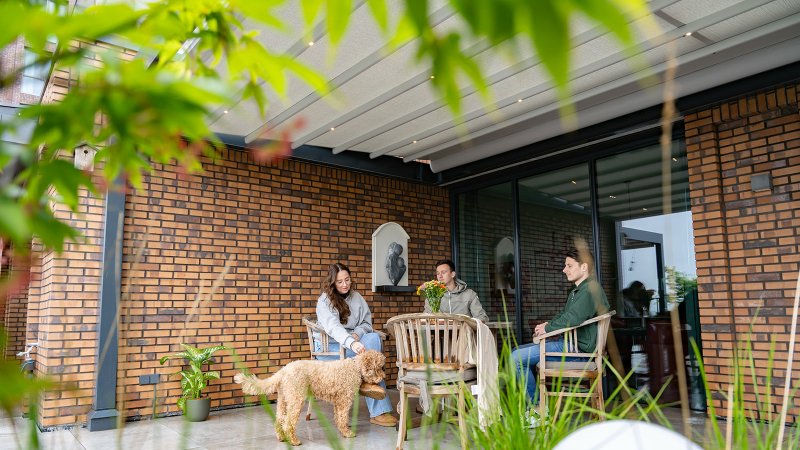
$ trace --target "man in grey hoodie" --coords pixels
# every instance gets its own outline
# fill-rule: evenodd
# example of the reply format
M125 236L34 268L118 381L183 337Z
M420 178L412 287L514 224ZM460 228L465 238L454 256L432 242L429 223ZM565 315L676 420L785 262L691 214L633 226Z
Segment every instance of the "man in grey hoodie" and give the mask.
M482 306L478 296L473 290L469 289L464 281L456 278L455 266L453 262L447 258L436 263L435 268L438 280L446 285L448 292L444 294L440 306L440 312L450 314L462 314L487 322L489 318ZM424 312L428 313L432 312L426 298Z

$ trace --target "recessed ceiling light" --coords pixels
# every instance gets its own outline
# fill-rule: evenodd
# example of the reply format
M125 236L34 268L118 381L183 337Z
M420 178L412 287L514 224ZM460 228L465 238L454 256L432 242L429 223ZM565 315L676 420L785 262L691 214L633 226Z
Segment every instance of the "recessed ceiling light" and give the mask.
M617 198L615 196L611 195L611 196L608 197L612 198Z
M432 79L435 77L433 75L429 77Z
M692 34L691 30L690 32L688 32L683 36L687 37L692 35Z
M418 142L416 140L415 139L413 142L414 144Z
M645 211L648 209L644 208L642 209Z
M310 43L309 41L309 46L313 46L314 44L314 43L312 40Z
M336 128L332 127L330 129L331 131L335 131L333 130Z
M572 184L578 184L574 181L572 181Z
M677 162L677 159L676 158L672 158L672 160Z
M227 114L228 112L228 110L224 110L224 114Z
M518 103L523 101L521 100L523 99L520 99L519 98Z

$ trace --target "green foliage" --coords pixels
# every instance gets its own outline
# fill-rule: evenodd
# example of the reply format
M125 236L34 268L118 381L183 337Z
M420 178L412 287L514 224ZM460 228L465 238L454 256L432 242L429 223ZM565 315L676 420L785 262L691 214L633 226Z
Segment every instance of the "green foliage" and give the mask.
M290 76L302 80L323 96L328 91L326 80L309 68L257 42L256 33L244 29L240 17L259 22L265 27L280 31L289 30L276 13L286 0L168 0L146 3L140 10L123 3L103 4L62 14L40 2L9 0L0 3L4 26L0 30L0 48L23 35L40 57L34 63L69 72L75 82L61 103L27 108L17 122L0 124L0 131L15 131L31 120L39 121L32 142L23 148L0 144L0 161L4 172L0 178L0 233L15 243L18 251L24 251L33 234L40 236L46 248L63 251L65 241L80 241L81 235L59 221L48 205L55 202L80 215L79 194L83 189L100 196L111 181L121 177L137 188L152 162L178 161L187 172L200 171L199 155L214 156L218 147L205 119L215 107L253 97L263 115L269 106L264 86L284 96ZM569 20L576 14L583 14L609 28L624 44L632 41L625 15L645 6L643 0L451 0L450 4L468 25L466 32L437 32L430 21L431 8L427 0L405 0L405 10L396 24L390 21L385 0L367 0L370 11L388 41L401 45L417 39L418 58L432 63L433 86L457 116L461 101L459 79L466 77L490 103L489 92L481 68L461 51L465 41L485 39L497 45L520 34L530 40L565 98L568 66ZM346 34L354 2L350 0L300 0L307 35L322 20L334 47ZM86 143L101 149L95 159L102 162L101 181L95 180L67 163L76 144ZM90 43L109 34L141 47L136 59L127 62L102 46L78 45L80 40ZM21 70L0 78L0 88L14 81ZM45 50L55 41L55 51Z
M181 387L183 391L183 396L177 400L177 407L184 411L186 399L199 399L201 390L207 386L207 381L220 378L219 373L215 371L205 372L202 371L202 365L207 363L210 364L214 363L210 359L216 351L223 350L231 351L234 349L223 346L214 346L200 349L183 344L179 344L186 350L175 354L160 358L160 364L163 365L167 360L175 358L183 358L189 360L190 369L178 372L172 375L182 375L181 382Z
M692 291L697 291L697 277L690 274L678 271L673 267L669 267L664 271L666 272L667 284L670 290L675 293L675 295L679 301L683 301L684 297Z
M46 379L28 379L20 369L20 360L5 357L5 355L0 355L0 395L0 408L10 417L14 409L21 404L22 400L27 396L34 400L39 391L53 387L53 383ZM0 349L6 349L6 331L0 324Z

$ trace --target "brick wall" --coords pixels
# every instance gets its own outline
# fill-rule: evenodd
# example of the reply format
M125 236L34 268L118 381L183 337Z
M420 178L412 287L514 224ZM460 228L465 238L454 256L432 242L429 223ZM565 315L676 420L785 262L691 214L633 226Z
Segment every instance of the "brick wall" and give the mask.
M20 70L24 67L24 58L26 43L25 37L20 36L13 42L0 50L0 77L5 78L15 71ZM34 95L22 93L22 78L18 77L9 85L0 90L0 103L15 104L34 104L38 102L38 95ZM47 49L53 51L55 46L54 45Z
M789 86L739 98L717 106L685 115L686 139L689 163L697 264L703 353L712 391L726 390L735 342L742 339L754 319L753 349L756 353L756 375L763 393L770 340L777 340L771 390L774 404L769 407L778 414L783 393L794 292L800 258L798 251L800 224L800 116L798 112L797 85ZM771 174L774 188L770 191L755 193L751 191L750 176L765 173ZM744 397L752 411L757 411L752 386ZM795 422L800 411L795 405L788 412ZM725 405L719 395L711 399L717 408ZM795 359L793 379L800 373L800 361Z
M2 318L6 341L6 345L3 351L2 357L17 358L16 354L24 350L26 337L28 274L30 270L29 258L18 257L9 259L7 270L4 270L4 276L2 281L7 288Z
M152 413L153 386L138 386L138 375L155 373L170 374L180 370L180 360L161 367L158 358L181 350L179 342L201 347L220 344L232 346L246 368L263 377L291 361L308 358L308 338L300 318L314 313L322 279L330 264L339 260L350 267L357 288L371 307L374 327L379 330L393 315L422 311L423 301L410 294L371 293L371 235L383 222L398 222L410 235L407 264L411 286L433 277L433 262L450 254L449 198L445 189L287 160L261 165L255 164L247 153L227 149L215 164L205 160L203 175L181 176L176 166L156 164L141 189L127 197L124 236L123 283L130 277L130 299L123 299L118 370L118 409L130 417ZM205 391L212 399L211 408L241 404L244 398L231 378L238 370L230 353L218 352L212 369L220 371L221 379L213 381ZM217 294L199 307L198 316L186 322L200 286L207 290L230 259L230 271ZM175 401L181 393L177 376L160 385L158 413L176 413ZM392 386L397 373L392 340L388 342L386 373ZM144 257L134 270L135 251L143 245Z

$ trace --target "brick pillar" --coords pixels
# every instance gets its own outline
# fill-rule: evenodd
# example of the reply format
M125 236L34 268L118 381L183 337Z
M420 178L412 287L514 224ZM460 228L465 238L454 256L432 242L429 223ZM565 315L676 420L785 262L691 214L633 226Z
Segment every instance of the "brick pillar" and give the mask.
M727 375L721 372L721 367L726 366L733 347L732 308L729 286L730 276L729 252L723 204L722 162L725 157L722 150L720 141L710 110L685 117L687 154L688 159L697 268L702 349L710 389L714 392L720 389L721 383L727 382ZM711 401L716 408L721 406L719 397L712 395Z
M800 235L800 119L797 102L797 85L790 86L743 97L685 116L686 137L689 165L697 263L703 354L711 391L726 391L732 371L731 366L735 342L744 340L753 321L752 349L756 352L756 378L761 393L770 388L774 404L766 406L775 414L779 413L786 366L794 291L798 270ZM751 192L750 177L756 174L770 174L773 184L771 191ZM765 386L767 361L771 339L776 339L772 386ZM753 416L760 418L754 395L750 386L743 400ZM728 406L717 393L710 400L717 409ZM792 420L797 421L798 408L788 411ZM794 367L796 381L800 375L800 361ZM753 383L748 375L746 384Z
M84 188L79 192L80 204L76 213L61 204L51 205L57 218L81 233L87 239L83 244L68 243L61 254L40 249L40 261L31 268L33 282L29 291L31 319L27 331L41 340L36 360L36 372L60 384L60 388L40 394L37 420L43 429L52 428L86 421L86 415L92 408L97 376L96 371L99 354L98 348L105 338L98 335L98 302L103 254L104 198L97 198ZM56 67L43 96L43 103L58 103L79 81L79 73L73 69ZM72 41L72 46L113 48L113 46L100 42ZM118 57L131 60L136 54L117 47ZM100 57L91 52L86 55L90 64L101 64ZM71 161L74 155L72 149L64 150L59 156ZM99 175L103 163L96 163L94 172ZM102 126L103 117L97 117L97 127ZM99 186L99 179L95 179L95 185ZM111 357L116 363L116 354Z

